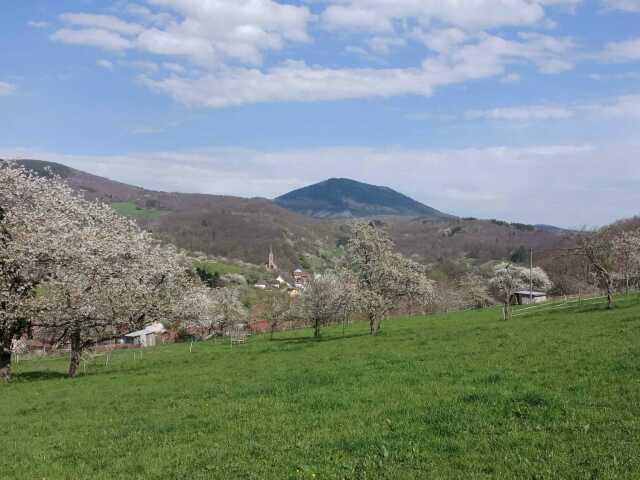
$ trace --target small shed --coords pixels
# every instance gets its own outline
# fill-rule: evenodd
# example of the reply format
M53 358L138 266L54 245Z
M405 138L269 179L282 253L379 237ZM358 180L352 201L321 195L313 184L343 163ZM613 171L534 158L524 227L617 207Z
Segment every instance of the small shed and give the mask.
M141 330L132 332L124 335L124 343L126 344L141 345L143 348L155 346L158 339L166 330L160 321L147 326Z
M513 297L512 302L519 305L524 305L534 303L534 304L546 302L548 299L546 293L526 290L522 290L514 293Z

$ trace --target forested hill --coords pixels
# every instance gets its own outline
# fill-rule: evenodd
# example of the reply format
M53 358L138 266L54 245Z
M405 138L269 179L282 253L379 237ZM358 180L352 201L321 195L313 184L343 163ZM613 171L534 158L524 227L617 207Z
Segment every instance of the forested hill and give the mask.
M282 202L263 199L201 194L158 192L100 177L59 164L35 160L22 160L22 164L40 174L53 173L62 177L75 189L90 198L96 198L109 203L123 214L135 219L140 225L182 248L211 255L237 259L260 265L266 261L269 248L273 248L278 266L283 270L298 266L314 270L329 266L340 256L340 247L349 235L349 219L312 217L281 207ZM524 247L545 250L565 245L571 242L571 233L561 230L509 223L492 220L460 219L448 216L383 187L374 187L373 191L366 187L359 192L375 192L373 204L377 202L406 213L372 217L388 229L401 252L423 263L437 263L464 256L480 262L508 257ZM353 193L357 188L350 193L356 204L359 194ZM337 181L344 186L345 181Z
M454 219L454 217L418 202L407 196L387 187L372 185L349 179L339 178L333 178L322 182L298 189L274 199L277 204L288 209L314 217L331 218L365 217L386 215L409 216L420 216L438 221Z

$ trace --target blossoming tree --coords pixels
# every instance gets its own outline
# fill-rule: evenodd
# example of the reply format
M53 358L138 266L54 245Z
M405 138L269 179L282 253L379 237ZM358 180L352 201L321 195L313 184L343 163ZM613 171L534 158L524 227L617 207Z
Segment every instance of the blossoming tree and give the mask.
M387 232L366 221L356 221L352 227L352 235L347 245L346 258L346 266L350 273L358 292L358 309L367 315L370 325L370 331L373 336L380 331L382 321L399 302L408 301L425 305L433 301L433 282L426 277L424 267L394 251L394 245Z

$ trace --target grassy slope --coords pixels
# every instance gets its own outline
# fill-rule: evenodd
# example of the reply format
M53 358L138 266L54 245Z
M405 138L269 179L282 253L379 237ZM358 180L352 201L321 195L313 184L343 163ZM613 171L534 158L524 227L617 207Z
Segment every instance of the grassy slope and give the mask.
M201 268L211 274L217 273L221 275L230 274L239 274L243 272L242 268L238 265L231 263L220 261L198 261L193 265L198 268Z
M132 352L119 352L109 372L101 366L90 367L88 374L71 381L61 377L65 364L61 359L21 363L15 384L0 387L0 468L3 478L287 479L304 478L640 478L640 341L640 303L628 298L615 310L566 311L522 318L506 323L497 320L498 312L490 311L388 321L380 337L367 337L365 324L352 325L343 339L340 328L328 329L320 343L305 337L309 332L283 333L274 341L255 337L245 346L230 348L228 344L200 343L190 355L185 343L144 351L142 361L133 361Z
M164 212L158 210L150 209L146 209L138 207L134 202L112 202L111 205L113 209L117 211L121 215L133 218L150 219L154 219L160 217Z

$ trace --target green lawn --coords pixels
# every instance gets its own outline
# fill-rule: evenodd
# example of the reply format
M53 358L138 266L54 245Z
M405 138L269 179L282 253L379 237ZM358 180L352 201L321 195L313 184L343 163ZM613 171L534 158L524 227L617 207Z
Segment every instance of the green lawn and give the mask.
M62 377L67 364L60 358L20 363L15 383L0 387L0 478L12 479L426 479L454 478L581 479L640 478L640 303L630 296L610 312L599 306L584 306L502 322L497 310L387 321L382 336L369 338L366 324L351 325L343 338L341 328L327 329L321 342L310 340L308 331L280 334L273 340L253 337L247 345L232 347L219 341L196 344L191 355L187 343L146 350L136 362L131 351L118 353L110 370L96 364L74 381Z
M242 273L242 268L238 265L232 263L228 263L220 261L198 261L194 263L194 267L200 268L213 275L216 271L219 275L234 274L238 274Z
M159 210L153 209L148 209L139 207L133 202L114 202L110 205L115 211L124 216L132 218L141 218L149 220L156 218L164 214L165 212Z

